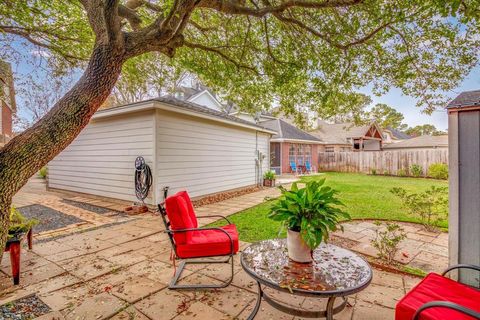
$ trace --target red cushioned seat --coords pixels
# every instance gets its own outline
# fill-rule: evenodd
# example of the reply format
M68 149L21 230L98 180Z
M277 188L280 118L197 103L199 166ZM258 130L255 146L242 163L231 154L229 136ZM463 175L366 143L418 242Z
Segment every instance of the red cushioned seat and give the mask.
M212 256L230 255L231 251L231 242L227 235L221 231L217 230L204 230L202 231L196 231L192 232L191 239L185 244L181 244L177 245L177 253L180 258L188 258ZM239 243L238 240L238 233L235 225L231 224L229 225L220 227L224 230L231 236L234 246L234 253L238 252Z
M188 258L203 257L227 255L231 254L231 240L225 233L219 230L201 230L197 231L183 232L174 233L173 236L175 242L177 254L179 258ZM182 191L166 199L165 204L166 212L171 224L170 226L172 230L190 229L199 227L193 206L187 192ZM234 254L238 251L239 244L238 241L238 233L235 225L231 224L220 228L228 232L232 239L234 244Z
M455 303L478 312L480 312L480 291L467 286L450 279L434 273L430 273L418 284L403 297L396 305L395 320L411 320L418 309L425 303L433 301L447 301ZM459 312L444 308L432 308L422 312L420 316L420 320L438 320L442 319L471 320L472 318Z

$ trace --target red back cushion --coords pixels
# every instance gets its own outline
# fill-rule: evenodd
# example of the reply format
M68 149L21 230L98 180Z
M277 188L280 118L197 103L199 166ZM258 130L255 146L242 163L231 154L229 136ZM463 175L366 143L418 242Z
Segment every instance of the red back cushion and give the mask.
M185 200L190 218L194 226L194 228L197 228L198 227L198 223L194 209L193 205L189 196L187 192L185 191L181 191L176 194L181 197Z
M171 224L171 229L174 230L197 228L198 224L190 199L188 195L185 191L183 191L167 198L165 202L165 206L168 218ZM191 238L191 232L174 233L173 238L177 244L186 244Z

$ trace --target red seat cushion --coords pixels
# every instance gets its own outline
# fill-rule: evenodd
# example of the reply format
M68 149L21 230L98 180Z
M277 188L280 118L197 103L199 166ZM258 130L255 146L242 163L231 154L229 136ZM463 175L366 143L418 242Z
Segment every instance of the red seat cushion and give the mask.
M447 301L455 303L476 311L480 313L480 291L479 291L450 279L434 273L430 273L405 296L396 304L395 320L411 320L416 311L425 303L433 301ZM421 312L420 320L437 320L441 319L470 320L473 318L453 310L444 308L433 308Z
M223 232L218 230L202 230L200 231L188 232L191 234L191 238L184 244L177 244L177 255L181 258L190 258L227 255L231 253L231 242L227 235ZM238 252L239 246L238 233L235 225L232 224L221 227L223 230L227 231L233 240L234 248L234 253Z
M168 218L171 224L171 229L175 230L197 228L198 224L192 203L186 191L181 191L172 196L168 197L165 202L165 206ZM173 236L176 244L183 244L187 242L191 237L191 232L182 232L180 233L174 233Z

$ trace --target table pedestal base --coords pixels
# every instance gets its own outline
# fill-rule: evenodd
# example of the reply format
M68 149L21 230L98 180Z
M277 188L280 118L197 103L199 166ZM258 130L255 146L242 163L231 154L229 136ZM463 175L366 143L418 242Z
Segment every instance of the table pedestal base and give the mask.
M263 290L260 283L257 281L258 289L257 300L254 308L252 312L247 319L250 320L254 319L259 310L262 299L263 299L272 306L276 309L288 314L305 318L325 318L328 320L334 320L333 315L339 313L346 307L347 303L347 297L340 297L344 300L341 304L334 308L334 304L336 297L329 297L326 310L316 311L300 310L283 304L276 301L267 295Z

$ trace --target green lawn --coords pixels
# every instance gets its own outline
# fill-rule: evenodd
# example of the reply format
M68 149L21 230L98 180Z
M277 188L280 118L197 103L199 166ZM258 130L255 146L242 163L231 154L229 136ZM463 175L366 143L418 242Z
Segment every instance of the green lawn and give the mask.
M345 210L354 218L389 219L402 221L419 222L416 218L408 215L402 207L399 199L389 192L392 187L403 187L409 192L420 192L425 190L432 185L446 187L448 185L447 181L442 181L430 179L414 178L407 178L380 176L374 176L362 174L344 173L333 173L304 177L302 181L307 181L311 179L317 179L326 178L326 184L339 191L339 197L346 206ZM270 207L275 200L272 200L230 216L229 219L237 225L241 236L241 240L250 242L277 237L280 229L280 223L266 218ZM447 221L443 221L440 225L442 227L447 227Z

